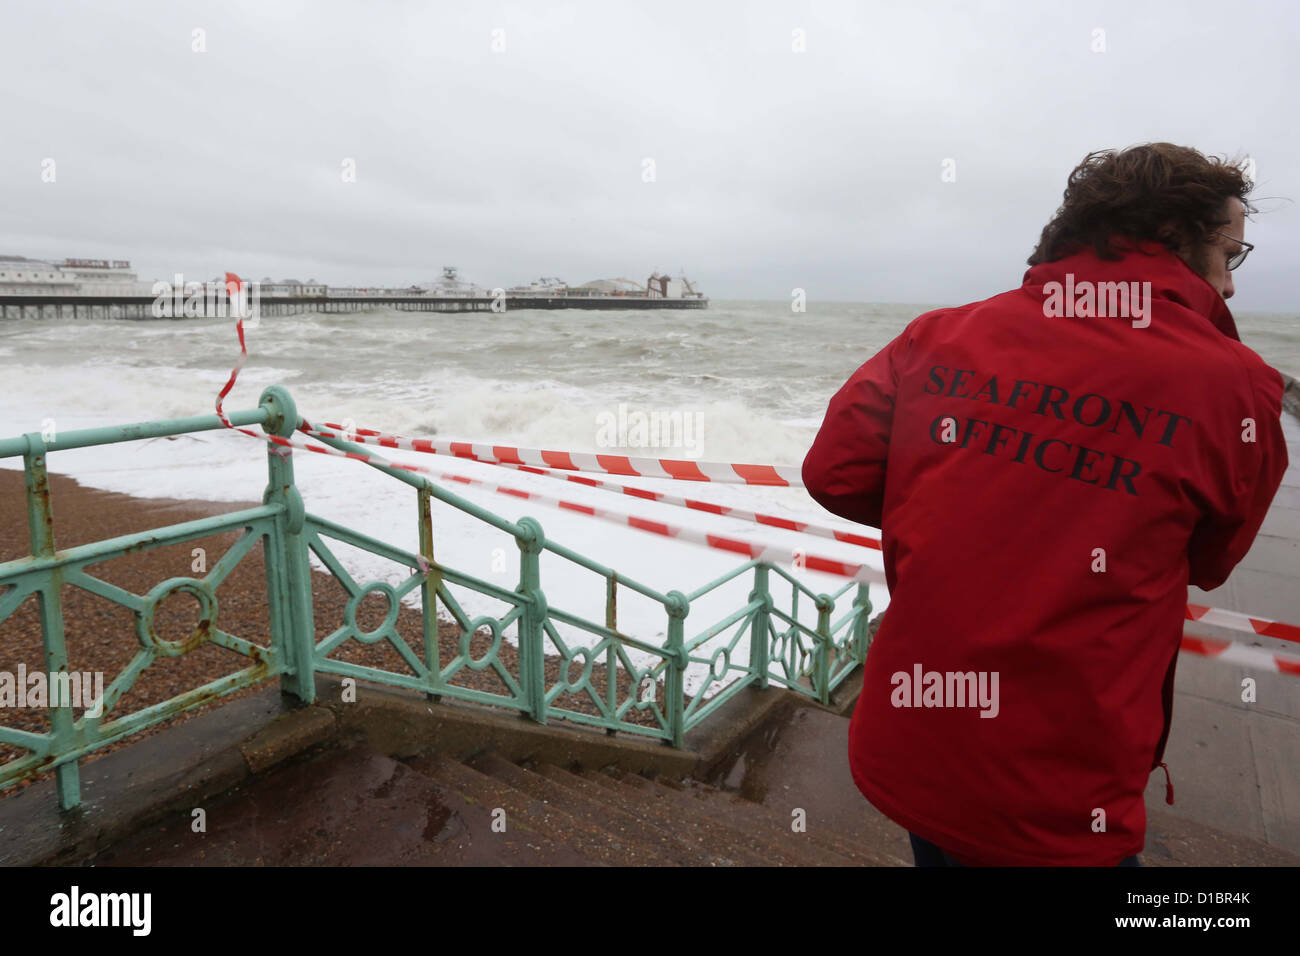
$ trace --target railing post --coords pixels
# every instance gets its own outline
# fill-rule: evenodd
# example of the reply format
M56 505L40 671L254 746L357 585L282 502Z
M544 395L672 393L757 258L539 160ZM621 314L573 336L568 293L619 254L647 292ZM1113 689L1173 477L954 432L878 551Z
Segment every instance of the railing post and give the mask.
M546 724L544 653L544 627L548 614L547 602L540 584L540 556L545 540L541 524L532 518L524 516L518 523L521 532L516 538L521 554L520 584L518 589L528 600L520 619L520 639L519 643L520 681L526 703L525 713L539 724Z
M829 687L830 653L832 642L830 631L830 619L834 604L833 600L825 593L817 595L816 604L818 615L817 635L814 656L813 688L823 706L829 704Z
M306 705L315 701L314 653L315 649L314 609L307 542L304 532L305 506L294 481L294 469L290 449L268 444L268 484L262 503L282 505L282 510L275 520L275 530L266 544L265 551L269 614L273 643L285 657L286 668L281 677L281 692ZM261 395L260 405L269 406L273 414L262 427L267 433L287 437L292 436L298 424L296 405L286 389L278 385L267 388Z
M438 702L441 697L433 688L441 688L440 665L440 644L437 614L437 593L442 581L442 574L434 559L432 515L431 503L432 497L429 483L425 481L418 489L419 552L427 565L421 584L422 622L425 648L425 664L428 670L431 689L427 696Z
M689 600L679 591L673 590L666 595L670 603L665 606L669 616L667 645L669 652L666 681L665 702L669 724L671 746L679 749L684 746L684 672L690 660L684 646L684 620L689 612Z
M773 603L769 588L769 567L761 564L754 568L754 587L749 596L749 602L759 599L763 600L763 607L753 615L750 637L750 670L758 679L758 686L765 690L769 685L768 673L769 667L769 631L770 613Z
M611 714L617 710L617 665L616 644L612 641L607 648L605 665L606 671L606 704ZM617 631L617 573L611 570L607 577L606 600L606 627L612 631ZM607 728L606 733L611 736L617 733L615 728ZM637 688L632 688L633 697L637 692Z
M872 605L869 596L869 586L864 583L859 583L853 606L859 611L854 624L854 659L860 667L864 664L869 642L869 627Z
M24 456L25 483L30 549L33 557L50 557L54 556L53 515L45 458L46 446L40 433L29 433L26 437L29 451ZM46 674L66 672L68 667L61 591L63 579L62 569L51 569L47 583L37 591ZM63 700L55 701L52 691L48 703L50 725L56 754L74 746L76 734L70 702ZM56 766L56 783L60 807L64 810L72 810L80 806L79 763L74 759Z

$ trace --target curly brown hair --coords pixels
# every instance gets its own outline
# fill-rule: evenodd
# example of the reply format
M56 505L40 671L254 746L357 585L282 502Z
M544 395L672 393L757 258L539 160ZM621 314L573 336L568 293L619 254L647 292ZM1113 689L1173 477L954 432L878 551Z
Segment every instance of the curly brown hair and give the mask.
M1218 229L1229 223L1225 210L1231 197L1241 200L1247 214L1258 211L1245 200L1254 185L1245 174L1245 163L1231 163L1187 147L1159 142L1091 153L1070 173L1062 204L1044 230L1028 262L1030 266L1057 260L1091 246L1102 259L1115 260L1134 241L1157 240L1173 251L1202 251Z

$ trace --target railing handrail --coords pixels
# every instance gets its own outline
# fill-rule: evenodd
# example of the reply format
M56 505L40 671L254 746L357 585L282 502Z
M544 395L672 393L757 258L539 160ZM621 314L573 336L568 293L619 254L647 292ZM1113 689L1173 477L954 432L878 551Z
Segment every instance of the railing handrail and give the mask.
M76 430L60 433L56 432L48 438L42 436L43 450L47 452L163 437L193 432L222 429L226 427L219 416L209 415ZM274 412L267 406L263 405L255 409L230 413L229 420L236 426L262 425L269 421ZM22 456L38 450L31 445L28 433L20 436L0 440L0 458ZM41 435L41 430L36 428L31 434Z
M197 531L207 535L235 529L263 518L276 516L284 509L282 505L261 505L253 508L167 526L163 528L117 536L59 550L54 555L20 557L0 564L0 576L8 574L33 574L79 564L91 563L122 549L146 550L190 540ZM147 542L142 540L143 534L152 536Z

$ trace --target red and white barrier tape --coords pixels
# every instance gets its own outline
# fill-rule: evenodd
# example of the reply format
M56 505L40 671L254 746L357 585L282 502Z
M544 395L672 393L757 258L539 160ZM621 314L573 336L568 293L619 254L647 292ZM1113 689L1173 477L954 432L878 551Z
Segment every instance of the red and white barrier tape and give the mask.
M1196 605L1188 603L1186 611L1186 619L1266 636L1274 637L1300 643L1300 628L1295 625L1251 616L1241 612Z
M775 564L793 565L866 583L885 583L884 572L867 566L811 554L796 553L794 549L772 545L767 545L642 518L621 512L570 501L542 493L524 490L462 475L437 471L419 466L395 463L376 455L372 456L302 443L292 443L293 447L350 458L432 476L445 481L480 487L504 495L538 502L646 532L690 542Z
M881 547L880 540L871 536L792 519L629 486L583 475L567 473L553 469L506 462L488 462L496 465L627 496L683 507L692 510L750 521L759 524L843 542L879 551ZM319 437L347 439L346 433L332 431L327 428L313 428L306 432Z
M620 524L643 531L694 543L774 564L787 564L850 579L863 583L885 583L884 572L868 566L800 552L781 546L767 545L642 518L624 513L568 501L541 493L526 491L454 474L439 474L442 479L486 488L502 494L542 503Z
M498 463L522 472L541 475L632 497L674 505L697 511L745 520L758 524L825 538L879 551L881 547L880 540L869 536L816 524L768 514L637 488L582 475L568 474L545 468L507 463Z
M231 392L247 359L247 352L242 317L235 326L241 351L226 383L217 396L215 403L216 413L225 426L253 437L263 437L248 429L234 426L225 415L222 406L224 398ZM243 282L236 274L226 272L226 287L228 296L237 295L242 288Z
M1251 647L1236 641L1220 640L1184 634L1181 643L1181 651L1208 657L1224 663L1230 663L1258 670L1276 672L1300 677L1300 657Z
M536 449L431 439L414 439L390 435L371 429L345 429L342 425L326 422L324 427L341 434L346 432L354 442L432 454L438 454L495 464L527 465L536 467L629 476L765 486L802 487L801 467L797 466L763 465L621 456ZM303 430L312 435L316 430L309 426Z

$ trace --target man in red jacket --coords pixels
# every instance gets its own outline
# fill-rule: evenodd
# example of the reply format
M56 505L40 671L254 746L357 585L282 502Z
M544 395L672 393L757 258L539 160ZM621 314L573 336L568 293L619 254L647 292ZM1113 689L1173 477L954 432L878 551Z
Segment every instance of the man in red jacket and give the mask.
M1243 240L1250 185L1240 168L1184 147L1160 143L1091 154L1071 173L1063 204L1043 233L1019 288L977 303L923 314L854 374L833 398L802 472L809 493L830 512L880 529L891 603L869 652L850 729L849 756L854 782L869 801L911 833L918 865L1135 865L1145 837L1144 788L1162 759L1171 719L1173 681L1189 584L1216 589L1249 549L1287 466L1280 423L1283 379L1242 343L1224 300L1234 292L1232 273L1252 247Z

